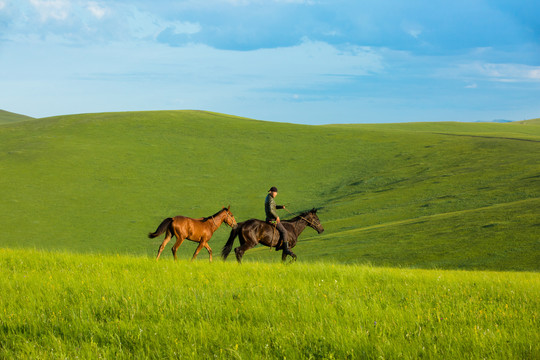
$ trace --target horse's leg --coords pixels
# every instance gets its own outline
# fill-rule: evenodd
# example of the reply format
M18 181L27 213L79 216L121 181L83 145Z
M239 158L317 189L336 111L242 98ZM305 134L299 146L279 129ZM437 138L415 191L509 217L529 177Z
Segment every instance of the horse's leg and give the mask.
M246 229L244 226L238 234L239 241L241 246L235 248L235 253L238 263L241 263L244 252L254 247L259 243L258 236L257 232L252 229Z
M295 261L297 260L297 256L292 251L286 252L284 249L282 252L282 261L285 262L287 257L287 255L292 255L290 256L294 259L292 260Z
M244 253L245 252L240 250L241 247L238 247L234 249L237 260L239 264L241 264L241 260L243 256Z
M206 241L204 244L204 246L207 250L209 254L209 261L212 262L212 250Z
M256 245L255 243L247 242L244 243L244 244L239 247L235 248L235 252L238 263L241 263L241 260L245 252L246 251L252 248Z
M243 233L241 232L243 231L239 232L238 237L240 244L240 246L234 249L235 253L238 263L241 263L241 260L243 256L244 252L244 251L239 250L245 245L246 242Z
M198 254L203 247L205 243L205 242L201 240L198 245L192 258L191 261L195 260Z
M176 242L172 248L172 252L174 257L175 262L177 259L177 254L176 256L177 250L181 244L182 244L185 239L186 238L178 237Z
M167 230L166 236L164 240L160 246L158 252L156 260L158 260L161 254L164 249L166 244L169 242L172 237L171 231Z

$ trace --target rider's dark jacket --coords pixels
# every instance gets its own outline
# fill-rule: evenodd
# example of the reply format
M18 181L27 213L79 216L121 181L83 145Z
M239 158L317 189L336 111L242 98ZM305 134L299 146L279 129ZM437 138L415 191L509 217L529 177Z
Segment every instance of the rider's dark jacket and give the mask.
M276 205L275 201L271 194L268 194L265 200L265 204L266 220L268 222L277 220L278 216L276 209L282 209L285 207L282 205Z

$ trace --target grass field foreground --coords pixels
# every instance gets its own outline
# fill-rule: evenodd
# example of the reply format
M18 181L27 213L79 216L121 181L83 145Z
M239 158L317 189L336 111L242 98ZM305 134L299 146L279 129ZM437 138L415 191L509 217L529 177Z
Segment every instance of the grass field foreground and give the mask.
M473 359L536 359L540 357L539 309L540 277L538 273L482 272L407 269L315 263L286 265L265 263L247 263L241 266L231 262L187 262L155 261L146 257L103 255L86 255L27 250L0 249L0 290L0 358L71 358L123 358L249 359L253 358L314 359L462 358Z

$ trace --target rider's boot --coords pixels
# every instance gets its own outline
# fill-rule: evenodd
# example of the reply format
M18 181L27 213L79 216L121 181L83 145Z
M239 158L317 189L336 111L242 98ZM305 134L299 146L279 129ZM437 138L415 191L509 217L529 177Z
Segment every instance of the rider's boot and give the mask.
M292 257L292 254L290 250L288 241L285 239L283 239L283 243L282 248L283 246L283 250L287 255L291 255Z

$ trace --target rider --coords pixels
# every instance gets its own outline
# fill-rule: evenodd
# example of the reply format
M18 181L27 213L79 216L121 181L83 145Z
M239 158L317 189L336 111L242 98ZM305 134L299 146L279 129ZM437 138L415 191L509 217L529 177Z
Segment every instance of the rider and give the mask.
M266 222L267 222L273 225L275 221L275 226L279 233L280 237L280 242L282 242L285 253L290 254L291 255L287 238L287 233L283 225L281 224L279 216L277 214L276 209L285 209L285 205L276 205L274 198L277 196L278 191L276 187L272 186L268 192L269 193L266 197L265 202Z

